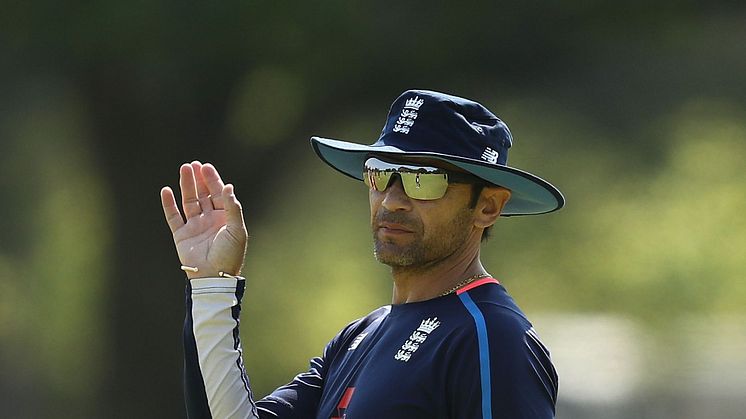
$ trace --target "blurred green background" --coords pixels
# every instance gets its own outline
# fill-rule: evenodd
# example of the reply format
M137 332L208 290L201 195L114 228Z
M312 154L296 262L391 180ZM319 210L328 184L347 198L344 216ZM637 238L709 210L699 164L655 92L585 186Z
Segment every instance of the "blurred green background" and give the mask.
M568 204L561 212L539 217L501 219L482 254L489 271L502 281L531 318L551 350L561 377L557 418L736 418L746 411L746 93L746 5L736 1L602 1L420 2L350 1L304 2L227 1L4 2L0 16L0 414L3 418L184 418L181 388L183 277L160 207L158 189L178 183L178 165L196 159L214 163L236 188L252 235L244 273L248 280L242 325L246 362L256 394L262 396L300 372L342 326L390 300L389 272L372 259L365 187L334 172L315 157L307 140L312 134L372 144L393 99L409 87L435 89L479 100L507 122L516 138L509 162L551 180L565 192Z

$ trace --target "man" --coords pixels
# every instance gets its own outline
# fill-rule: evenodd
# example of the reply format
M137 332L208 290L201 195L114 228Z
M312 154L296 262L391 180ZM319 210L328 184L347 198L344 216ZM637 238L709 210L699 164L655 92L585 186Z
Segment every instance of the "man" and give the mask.
M187 277L187 318L185 324L185 390L189 418L350 418L393 419L550 418L554 416L558 379L547 352L529 322L507 292L482 266L479 255L482 239L500 216L539 214L561 209L565 200L557 189L538 177L506 165L512 138L506 125L482 105L466 99L430 91L407 91L394 101L379 140L370 146L314 137L311 146L328 165L368 185L375 258L390 267L394 282L392 302L347 326L329 342L320 357L312 359L309 370L255 403L243 365L237 325L245 279L238 277L243 261L247 236L240 205L231 185L225 185L212 165L195 162L181 166L180 183L185 221L168 186L161 191L163 208Z

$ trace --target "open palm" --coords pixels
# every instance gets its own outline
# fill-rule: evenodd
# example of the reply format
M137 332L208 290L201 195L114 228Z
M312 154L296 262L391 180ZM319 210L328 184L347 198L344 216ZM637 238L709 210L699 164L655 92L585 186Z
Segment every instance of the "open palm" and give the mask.
M177 205L173 190L169 187L164 187L161 191L161 200L165 217L173 236L179 258L183 265L197 268L198 272L186 272L189 278L218 276L220 271L235 275L240 272L246 250L247 234L240 204L235 196L233 186L224 184L214 166L196 161L180 167L180 185L184 218Z

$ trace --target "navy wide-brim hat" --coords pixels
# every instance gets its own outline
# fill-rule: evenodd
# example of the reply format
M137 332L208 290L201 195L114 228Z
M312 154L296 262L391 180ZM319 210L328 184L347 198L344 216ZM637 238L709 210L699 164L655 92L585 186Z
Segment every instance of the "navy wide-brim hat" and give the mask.
M506 204L501 215L506 216L543 214L560 209L564 204L564 198L560 191L548 182L532 174L507 165L508 150L512 144L512 136L506 124L478 102L437 92L422 90L411 90L405 92L394 101L379 139L371 146L318 137L311 137L312 147L322 160L337 170L361 181L364 162L372 155L397 157L404 160L408 157L434 158L450 163L492 184L504 187L511 191L511 198Z

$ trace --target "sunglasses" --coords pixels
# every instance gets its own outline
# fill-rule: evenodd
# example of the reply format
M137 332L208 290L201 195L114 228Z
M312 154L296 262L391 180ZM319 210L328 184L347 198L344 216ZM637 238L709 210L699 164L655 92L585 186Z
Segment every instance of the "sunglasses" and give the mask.
M442 198L446 193L449 183L480 183L479 179L472 175L448 171L441 168L400 163L387 162L377 158L370 158L364 162L363 177L364 182L370 189L381 192L385 191L392 182L394 175L398 175L401 180L405 194L410 198L420 200L434 200Z

